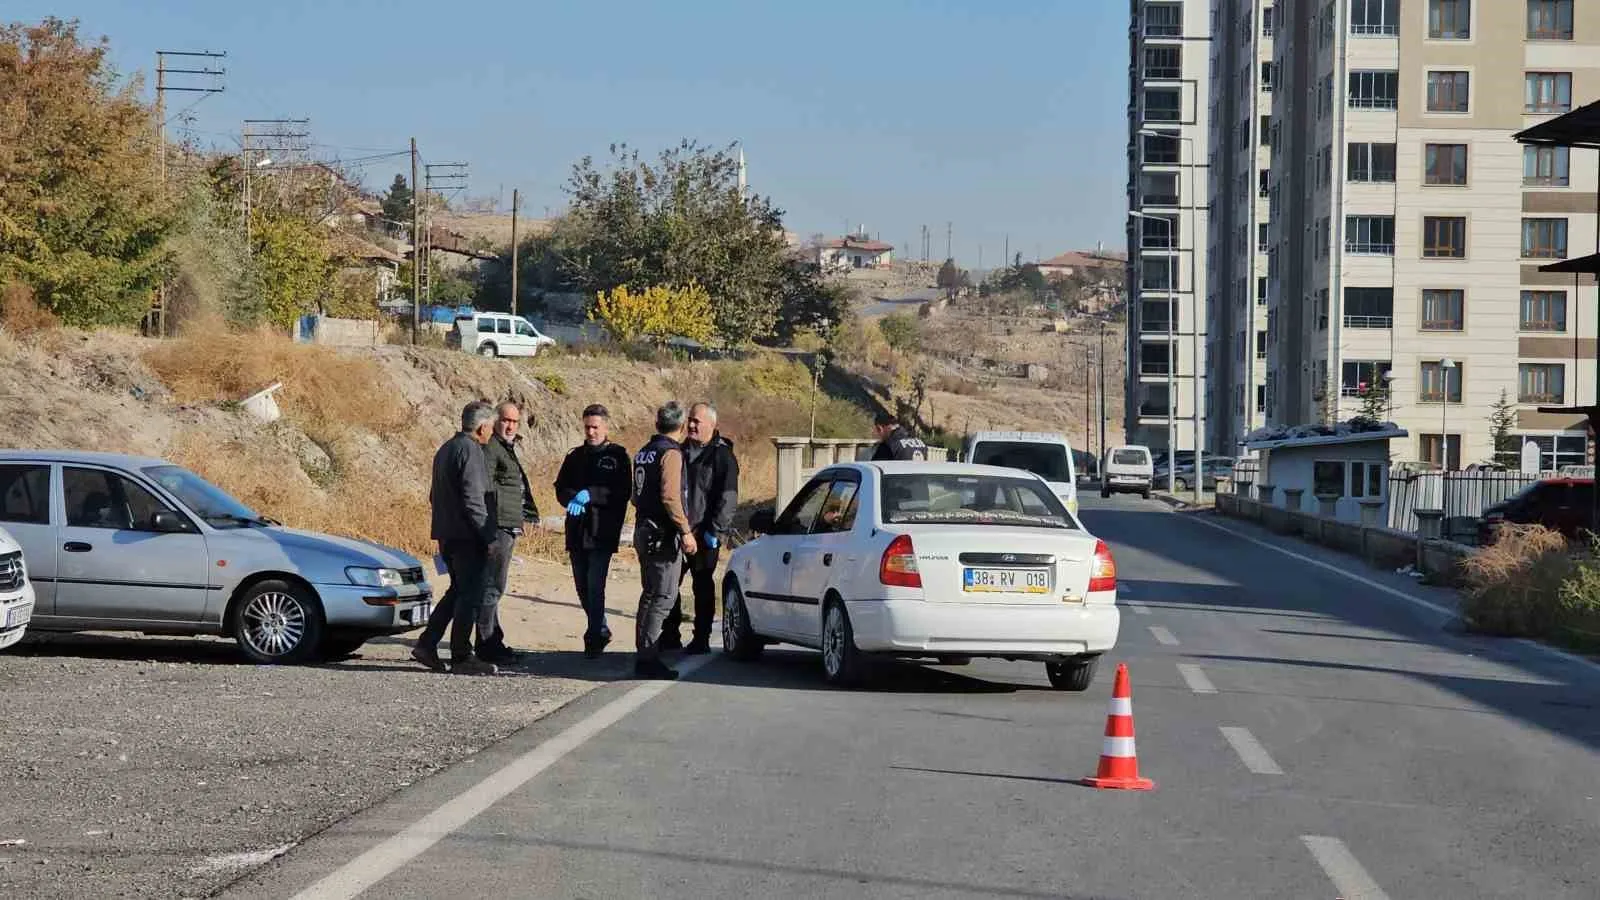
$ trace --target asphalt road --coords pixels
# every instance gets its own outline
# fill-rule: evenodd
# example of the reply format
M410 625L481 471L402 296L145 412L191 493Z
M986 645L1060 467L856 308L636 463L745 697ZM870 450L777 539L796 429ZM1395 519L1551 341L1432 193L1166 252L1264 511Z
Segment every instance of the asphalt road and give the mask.
M714 659L674 686L609 685L488 750L309 840L234 888L231 897L430 897L785 897L1358 898L1594 897L1600 893L1600 668L1520 642L1473 638L1447 628L1449 596L1313 548L1128 497L1086 499L1086 520L1116 551L1125 611L1121 642L1086 695L1051 692L1040 666L983 662L944 670L896 664L869 690L827 690L811 653L777 651L753 666ZM1094 791L1071 782L1095 769L1115 661L1130 665L1141 770L1159 785L1151 794Z

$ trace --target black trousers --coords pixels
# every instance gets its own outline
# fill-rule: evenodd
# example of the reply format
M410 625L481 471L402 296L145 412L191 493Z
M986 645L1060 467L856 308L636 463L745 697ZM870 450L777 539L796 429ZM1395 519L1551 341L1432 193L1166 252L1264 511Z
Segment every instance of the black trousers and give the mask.
M693 598L693 611L692 634L694 639L709 639L716 612L716 571L720 550L701 547L700 552L686 560L683 574L690 576ZM672 607L663 626L663 631L670 641L675 638L681 641L681 626L683 619L682 576L680 575L680 585Z
M436 650L446 628L450 626L450 648L452 662L461 662L473 657L473 635L483 603L488 575L488 547L477 541L453 541L440 543L440 549L451 584L430 616L418 645Z

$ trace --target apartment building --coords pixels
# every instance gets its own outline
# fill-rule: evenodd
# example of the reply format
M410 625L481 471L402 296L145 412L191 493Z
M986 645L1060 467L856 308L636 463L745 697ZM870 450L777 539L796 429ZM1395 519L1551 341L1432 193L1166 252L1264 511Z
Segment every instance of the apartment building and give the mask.
M1207 306L1207 445L1213 452L1236 455L1239 437L1265 424L1266 407L1269 217L1270 119L1275 84L1273 58L1276 9L1272 0L1212 0L1212 18L1209 156L1211 219L1208 239Z
M1540 444L1549 467L1584 462L1587 441L1582 417L1537 411L1539 407L1596 402L1596 311L1594 279L1538 272L1539 265L1588 252L1597 246L1596 194L1600 187L1600 164L1591 153L1519 146L1511 135L1600 96L1600 1L1575 0L1278 0L1274 5L1270 143L1266 407L1271 424L1295 424L1357 414L1365 402L1380 403L1412 436L1394 447L1396 458L1460 466L1493 458L1490 413L1503 396L1515 409L1516 433Z
M1209 4L1203 0L1131 0L1128 165L1129 331L1127 368L1126 429L1130 441L1158 449L1193 450L1205 424L1205 300L1209 116Z

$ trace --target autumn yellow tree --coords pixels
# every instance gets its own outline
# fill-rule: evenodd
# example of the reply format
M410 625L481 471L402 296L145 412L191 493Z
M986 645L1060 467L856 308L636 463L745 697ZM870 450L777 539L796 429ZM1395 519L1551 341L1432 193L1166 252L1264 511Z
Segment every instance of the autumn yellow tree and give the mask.
M589 319L598 323L614 341L626 345L647 341L659 345L676 336L700 342L708 340L715 331L715 319L709 294L696 283L685 287L655 286L636 292L624 285L609 291L598 292L589 312Z

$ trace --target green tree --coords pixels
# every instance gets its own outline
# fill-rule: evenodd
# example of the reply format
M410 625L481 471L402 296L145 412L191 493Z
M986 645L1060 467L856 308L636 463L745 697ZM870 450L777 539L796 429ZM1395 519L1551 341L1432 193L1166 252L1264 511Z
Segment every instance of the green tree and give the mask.
M878 327L885 341L892 349L904 353L914 352L920 347L921 337L920 324L914 316L908 313L893 313L878 321Z
M743 194L739 186L737 157L727 150L714 151L686 140L650 162L625 146L612 146L612 160L602 168L587 156L575 165L565 187L571 199L569 212L555 227L555 241L564 274L582 290L597 293L626 285L637 291L661 284L699 284L707 290L713 302L717 334L732 345L771 337L778 320L788 252L780 212L765 198Z
M1517 409L1509 400L1508 392L1503 388L1499 398L1492 406L1489 420L1495 461L1514 468L1520 466L1520 449L1521 441L1512 433L1517 424Z
M951 293L960 287L961 273L953 259L947 258L939 269L936 280L936 287Z
M382 215L392 223L410 223L412 215L413 192L404 176L397 173L390 187L382 200Z
M646 341L659 345L676 336L703 342L713 334L714 317L709 294L695 284L681 290L659 285L642 291L632 291L624 285L607 292L598 293L589 313L590 320L599 323L613 340L625 345Z
M71 325L136 324L148 308L152 294L171 268L167 242L175 221L159 187L152 111L139 101L137 78L119 87L104 41L91 47L80 42L77 23L51 17L36 25L11 24L0 28L0 282L16 280L31 288L40 303Z
M298 317L317 309L325 300L333 270L325 239L318 226L288 215L272 214L259 217L253 222L251 276L254 295L259 298L259 307L254 318L281 328L291 327Z
M1377 373L1371 381L1359 383L1357 391L1362 416L1380 422L1386 421L1389 413L1389 393L1387 383L1382 380L1381 373Z
M829 340L854 313L855 291L846 281L823 278L817 264L791 261L782 270L778 318L774 334L780 342L789 343L801 332L813 333Z

